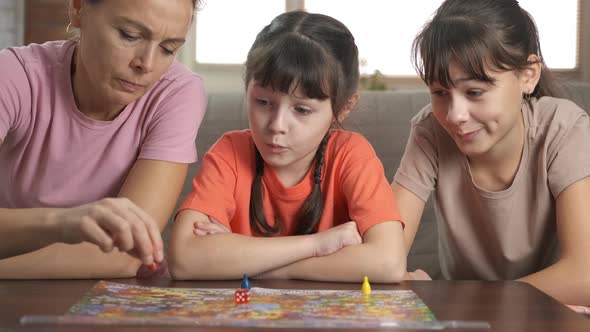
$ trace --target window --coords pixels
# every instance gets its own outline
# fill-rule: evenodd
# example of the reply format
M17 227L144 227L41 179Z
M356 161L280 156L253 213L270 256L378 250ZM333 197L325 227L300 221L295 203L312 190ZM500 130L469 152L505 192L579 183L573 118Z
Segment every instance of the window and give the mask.
M543 55L548 66L555 69L573 69L577 67L578 43L578 18L579 4L578 0L560 0L558 5L554 2L543 2L542 4L537 0L519 0L520 5L528 11L535 20L539 32L541 48Z
M279 14L285 12L285 3L279 0L256 0L254 6L251 1L233 0L207 0L203 8L198 12L196 34L196 62L201 63L234 64L244 64L248 51L261 28Z
M361 62L365 68L361 68L363 73L368 74L378 69L386 75L414 75L415 72L411 64L410 58L412 41L423 25L431 16L442 1L438 0L419 0L403 3L395 1L366 1L363 6L354 5L346 6L339 5L342 0L306 0L305 4L307 11L327 14L345 23L355 36L359 50ZM563 69L572 69L576 68L577 44L576 36L577 30L577 10L578 0L560 0L559 7L552 2L541 3L537 0L519 0L520 5L528 11L535 18L538 28L545 59L549 67Z
M415 35L440 4L442 0L416 0L409 2L382 0L367 0L363 2L343 0L258 0L254 3L238 0L216 0L206 2L204 7L197 15L196 56L193 55L198 65L222 64L229 65L240 65L244 63L247 52L258 32L275 16L284 11L288 3L296 3L295 7L332 16L346 24L355 36L359 49L362 74L372 74L376 69L386 75L399 77L416 75L410 60L411 44ZM560 0L557 7L553 1L541 2L537 0L519 0L520 5L532 14L539 29L543 54L549 67L556 69L574 70L578 69L579 39L579 6L584 2L577 0Z

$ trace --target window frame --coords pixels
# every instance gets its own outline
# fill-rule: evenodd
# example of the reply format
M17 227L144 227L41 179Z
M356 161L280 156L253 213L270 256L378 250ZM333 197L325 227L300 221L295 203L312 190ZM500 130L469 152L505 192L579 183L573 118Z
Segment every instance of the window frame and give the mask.
M198 20L197 14L187 37L187 41L182 52L179 56L180 60L202 76L206 82L208 77L215 77L214 81L223 82L223 88L221 83L211 85L214 91L218 88L231 89L243 89L243 82L235 78L243 76L244 69L242 64L222 64L200 63L195 60L196 50L196 20ZM571 81L585 81L590 82L590 1L578 0L578 28L576 67L572 69L555 69L551 71L562 80ZM388 90L395 89L423 87L423 83L418 75L387 75L382 78ZM305 0L285 0L285 10L287 11L305 8Z

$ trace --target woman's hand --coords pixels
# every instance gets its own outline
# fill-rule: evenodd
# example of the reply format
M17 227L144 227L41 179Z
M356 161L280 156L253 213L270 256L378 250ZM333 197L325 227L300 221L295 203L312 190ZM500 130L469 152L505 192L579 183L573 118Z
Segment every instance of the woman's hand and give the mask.
M160 262L164 259L163 250L163 242L156 222L151 216L127 198L106 198L92 203L73 208L58 209L49 216L49 227L55 231L57 241L72 244L87 242L95 244L104 252L110 252L115 248L139 259L146 265L150 265L155 262Z

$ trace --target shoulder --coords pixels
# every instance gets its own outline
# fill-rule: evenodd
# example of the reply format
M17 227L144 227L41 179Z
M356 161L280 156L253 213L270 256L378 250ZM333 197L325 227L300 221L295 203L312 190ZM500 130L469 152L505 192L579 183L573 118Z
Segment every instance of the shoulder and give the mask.
M446 131L436 118L433 112L431 104L428 104L411 119L411 123L410 140L414 140L418 142L418 144L429 144L434 146L445 145L453 145L452 140Z
M362 134L355 132L345 130L337 129L331 129L329 135L330 135L329 139L328 146L332 146L333 148L340 149L344 148L349 149L352 147L370 147L370 145L366 138Z
M42 44L31 44L27 46L19 47L10 47L0 51L0 78L5 82L12 82L11 84L17 87L21 88L26 85L31 85L40 84L44 86L48 80L52 79L55 74L54 68L61 68L65 63L69 63L68 55L71 55L75 44L72 40L62 41L49 42ZM20 94L27 93L21 89Z
M28 80L25 69L25 65L17 52L16 52L11 48L8 48L0 50L0 71L3 75L0 75L0 83L3 86L8 83L1 83L4 82L24 83Z
M421 137L428 139L429 141L434 139L434 137L442 138L446 135L446 131L444 129L440 124L434 115L432 105L428 104L421 109L410 121L411 127L411 135L416 138Z
M231 131L224 134L215 142L207 152L204 159L217 163L221 162L236 172L236 174L247 174L242 170L251 170L254 163L254 145L250 130L246 128L245 130Z
M173 108L188 113L201 116L204 115L207 104L207 96L205 90L205 86L200 76L190 70L180 63L175 60L170 67L146 94L138 101L149 104L149 108L155 108L154 112L166 113L170 113L168 109Z
M75 40L61 40L59 41L52 41L41 44L30 44L26 46L18 47L10 47L4 50L13 54L22 65L37 63L48 65L65 63L66 59L66 55L71 48L75 46Z
M330 135L326 150L326 157L334 160L336 159L353 162L366 157L372 157L376 156L374 149L365 137L359 133L345 130L334 129L330 131Z
M239 130L227 132L220 137L212 146L208 152L221 155L233 155L245 153L249 153L253 148L254 144L252 138L251 132L248 128L244 130Z
M543 97L533 102L533 112L536 112L535 116L538 120L538 124L554 124L552 123L561 124L574 122L582 116L587 116L586 112L571 100L551 97Z
M574 126L588 123L588 114L581 108L573 102L569 100L550 97L543 97L538 100L533 101L533 109L528 111L532 113L532 121L531 125L544 132L551 138L551 136L561 136L569 131Z
M180 62L175 60L165 73L164 73L160 79L161 82L169 84L173 86L180 86L190 84L195 85L201 88L204 88L203 80L198 74L192 71Z
M410 121L412 128L417 127L421 127L432 128L437 121L434 116L431 103L421 109Z

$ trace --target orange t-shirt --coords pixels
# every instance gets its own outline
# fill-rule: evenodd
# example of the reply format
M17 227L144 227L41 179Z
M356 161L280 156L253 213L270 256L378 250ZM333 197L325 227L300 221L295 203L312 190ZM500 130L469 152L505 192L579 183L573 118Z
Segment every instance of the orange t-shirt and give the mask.
M386 221L401 221L394 195L385 176L382 164L366 139L358 133L339 130L333 130L327 143L322 174L321 190L325 201L323 213L317 231L322 231L352 220L356 222L361 236L368 229L376 224ZM187 196L179 210L192 209L213 217L236 233L253 236L258 234L251 230L249 220L249 208L252 182L255 176L255 152L250 130L228 132L212 146L203 159L200 171L193 180L193 191ZM312 190L313 178L313 166L301 182L291 187L285 187L270 165L265 164L262 185L264 196L263 205L267 222L273 226L276 214L284 224L279 235L294 235L297 213Z

